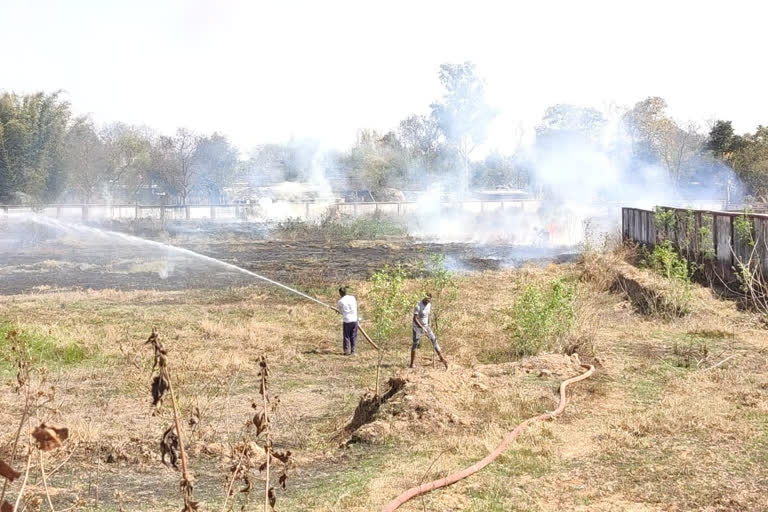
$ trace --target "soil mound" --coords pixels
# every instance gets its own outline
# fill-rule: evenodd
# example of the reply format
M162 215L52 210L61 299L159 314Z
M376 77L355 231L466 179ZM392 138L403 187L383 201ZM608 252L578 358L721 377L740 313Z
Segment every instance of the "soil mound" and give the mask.
M363 396L352 418L338 434L337 439L343 443L361 442L374 444L384 442L390 437L408 438L471 427L485 420L475 413L478 403L494 395L505 395L512 391L519 393L523 390L528 399L541 402L542 409L556 402L556 383L565 378L576 375L582 371L578 355L547 354L528 358L515 362L466 368L453 366L447 371L440 369L424 368L413 370L404 370L391 378L380 399L370 392ZM539 382L530 380L530 375L553 382L554 386L542 387Z

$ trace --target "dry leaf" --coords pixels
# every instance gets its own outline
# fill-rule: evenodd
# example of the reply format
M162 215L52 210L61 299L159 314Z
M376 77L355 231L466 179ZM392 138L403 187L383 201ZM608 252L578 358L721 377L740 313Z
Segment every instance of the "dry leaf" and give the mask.
M285 472L283 472L279 478L279 483L282 488L285 489L286 487L287 476Z
M175 468L177 468L177 463L179 455L178 453L179 447L179 441L174 429L173 425L164 432L160 442L161 452L161 460L163 464L167 466L166 460L166 455L168 455L170 460L170 465Z
M43 451L48 451L60 447L63 441L68 438L69 433L67 428L57 428L43 423L32 431L32 435L37 442L38 448Z
M0 504L0 512L14 512L14 508L11 504L4 500L2 504L1 506Z
M1 459L0 460L0 476L1 476L12 482L14 480L20 476L20 473L16 471Z
M161 374L157 376L153 379L151 391L153 400L152 405L156 406L161 403L164 395L169 387L168 382L164 376L161 371Z
M199 424L201 420L201 413L199 409L199 407L195 407L193 410L191 415L188 421L188 423L191 429L194 430Z
M269 505L273 510L276 502L276 497L275 495L274 488L271 487L268 492Z
M257 437L266 430L267 426L266 416L263 411L255 414L253 418L253 422L257 429Z
M289 450L285 452L278 452L280 451L272 452L273 457L276 458L285 464L287 464L291 456L291 451Z

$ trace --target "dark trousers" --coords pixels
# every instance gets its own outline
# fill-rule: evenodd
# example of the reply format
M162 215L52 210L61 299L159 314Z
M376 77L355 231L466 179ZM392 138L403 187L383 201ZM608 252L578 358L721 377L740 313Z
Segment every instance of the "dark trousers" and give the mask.
M358 322L343 322L343 350L345 354L355 353L357 335L358 331Z

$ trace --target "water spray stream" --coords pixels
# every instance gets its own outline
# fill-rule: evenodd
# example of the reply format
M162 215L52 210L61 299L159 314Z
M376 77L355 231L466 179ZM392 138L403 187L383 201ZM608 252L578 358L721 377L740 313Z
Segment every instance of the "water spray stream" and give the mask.
M33 214L24 216L24 219L48 227L71 233L82 233L119 240L130 243L138 243L156 247L181 254L251 276L296 294L327 308L337 311L336 308L304 293L281 283L233 264L183 248L123 233L77 224L68 223L47 217Z

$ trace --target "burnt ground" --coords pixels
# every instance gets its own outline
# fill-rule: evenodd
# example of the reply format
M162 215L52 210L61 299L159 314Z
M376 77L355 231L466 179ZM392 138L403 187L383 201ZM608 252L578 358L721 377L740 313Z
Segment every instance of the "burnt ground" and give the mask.
M402 263L417 273L431 253L445 253L448 267L460 271L492 270L514 267L526 262L546 262L567 260L574 251L561 248L527 247L504 245L476 245L457 243L444 244L404 238L372 241L368 240L331 241L325 240L277 240L268 238L263 225L245 229L241 225L225 229L200 226L190 229L139 233L147 238L194 251L263 275L275 280L309 287L366 278L385 265ZM0 226L0 294L13 294L54 289L178 290L192 288L223 288L254 284L254 278L225 267L154 245L128 241L112 236L97 236L93 233L61 230L22 223Z

